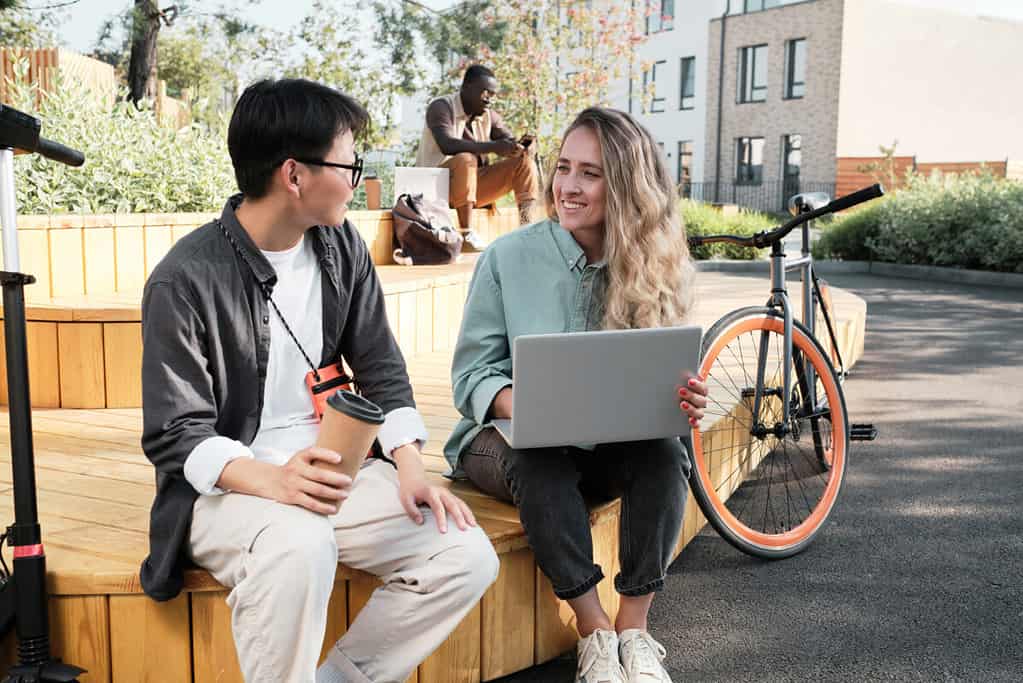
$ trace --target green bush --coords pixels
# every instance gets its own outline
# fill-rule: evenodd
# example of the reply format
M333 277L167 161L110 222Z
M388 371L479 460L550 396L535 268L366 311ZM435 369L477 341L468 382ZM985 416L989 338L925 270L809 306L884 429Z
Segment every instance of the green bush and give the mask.
M73 79L62 79L51 94L38 94L35 88L26 84L22 64L12 86L11 106L36 115L43 121L42 135L83 151L87 160L82 168L73 168L49 161L37 155L22 155L15 158L18 211L23 214L214 211L221 208L226 197L237 190L226 146L225 130L212 130L196 124L176 131L160 124L151 108L137 109L127 102L105 103Z
M734 216L725 216L711 205L683 199L680 204L680 211L689 236L724 234L747 236L774 227L775 223L771 217L760 213L743 211ZM692 250L692 257L699 260L712 259L731 259L752 260L762 257L766 250L747 248L725 243L698 246Z
M839 220L826 230L815 246L815 255L822 258L869 260L899 263L946 266L1023 273L1023 183L997 178L988 173L953 176L932 175L928 177L910 175L904 188L883 200Z

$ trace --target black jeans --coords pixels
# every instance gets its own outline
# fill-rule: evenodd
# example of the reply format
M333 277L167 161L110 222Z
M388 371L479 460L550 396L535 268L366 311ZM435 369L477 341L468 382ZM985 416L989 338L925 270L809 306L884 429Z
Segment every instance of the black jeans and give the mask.
M578 597L600 582L605 575L593 559L593 548L587 503L621 498L619 554L621 570L614 580L616 591L625 596L642 596L661 589L681 529L690 463L688 454L677 438L600 445L593 451L571 448L512 449L494 429L485 429L474 439L460 463L471 481L486 493L515 505L539 567L551 581L556 595L563 600Z

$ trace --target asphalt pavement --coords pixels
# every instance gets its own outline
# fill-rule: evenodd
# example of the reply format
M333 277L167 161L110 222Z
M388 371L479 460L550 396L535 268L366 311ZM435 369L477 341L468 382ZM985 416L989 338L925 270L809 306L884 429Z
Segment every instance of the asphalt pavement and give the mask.
M809 549L795 558L770 563L742 555L706 528L670 567L666 588L654 602L649 629L668 651L666 663L674 681L1023 681L1023 289L997 289L851 274L829 277L832 284L857 293L868 302L866 352L843 387L852 422L872 422L881 429L878 441L854 443L843 489L827 526ZM575 661L569 656L501 680L505 682L566 683L573 680Z

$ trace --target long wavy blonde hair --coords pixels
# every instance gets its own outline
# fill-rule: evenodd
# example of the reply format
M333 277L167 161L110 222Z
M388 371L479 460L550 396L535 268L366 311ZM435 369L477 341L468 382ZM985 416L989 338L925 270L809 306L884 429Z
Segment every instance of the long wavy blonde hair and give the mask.
M659 148L648 131L628 114L611 108L591 107L580 113L565 132L561 144L574 129L586 126L595 133L600 143L606 190L604 250L609 269L603 324L604 329L647 328L679 325L687 319L692 305L695 268L691 260L685 228L678 210L678 198ZM557 221L552 172L548 174L545 192L547 214Z

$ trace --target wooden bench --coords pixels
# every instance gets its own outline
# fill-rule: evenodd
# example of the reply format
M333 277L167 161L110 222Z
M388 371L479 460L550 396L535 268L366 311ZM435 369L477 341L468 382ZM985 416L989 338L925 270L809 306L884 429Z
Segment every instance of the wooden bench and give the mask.
M33 411L39 508L47 555L54 651L65 659L90 669L83 681L238 681L238 674L224 590L202 570L189 571L185 591L173 601L156 604L141 593L137 569L147 550L148 515L153 493L153 469L140 451L141 412L137 407L71 408L67 406ZM450 395L450 356L471 265L430 270L382 269L391 323L407 354L415 395L432 437L424 452L432 479L452 488L471 505L500 556L500 578L442 647L420 666L413 679L427 683L490 680L548 660L572 648L576 639L570 609L554 597L548 580L539 572L514 509L462 483L453 483L441 477L447 468L440 451L457 418ZM116 301L86 300L84 305L50 302L29 314L52 317L32 324L53 325L49 345L35 343L32 362L59 365L55 395L62 404L70 388L61 381L91 371L106 400L135 373L126 352L106 348L107 339L118 340L117 324L136 326L123 336L137 335L137 303L118 308ZM704 273L699 279L695 320L706 327L726 310L762 298L763 280ZM325 648L344 632L377 584L371 576L340 566L331 604ZM613 502L591 510L595 557L609 577L597 587L605 604L614 612L618 601L610 579L617 572L618 502ZM865 304L850 294L834 290L844 357L854 361L862 351ZM13 520L9 449L0 447L0 520ZM75 325L98 325L103 351L83 360L59 356L96 332L78 333ZM705 521L690 497L677 552L699 532ZM12 657L13 637L0 646L0 664ZM10 444L6 423L0 429L0 441ZM103 357L102 372L89 368ZM40 367L33 367L33 382L39 382Z

